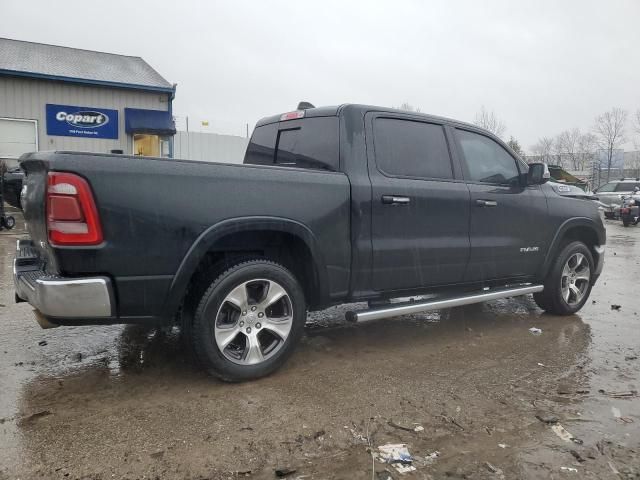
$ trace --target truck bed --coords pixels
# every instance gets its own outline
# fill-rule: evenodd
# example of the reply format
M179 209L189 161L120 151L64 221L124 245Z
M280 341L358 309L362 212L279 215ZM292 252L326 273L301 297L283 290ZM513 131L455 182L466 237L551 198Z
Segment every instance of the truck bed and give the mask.
M273 223L295 223L308 232L325 266L330 295L348 291L350 255L350 196L348 178L342 173L267 166L212 163L156 158L71 152L42 152L23 156L21 164L26 173L25 217L33 243L48 275L83 276L108 276L114 284L118 317L163 317L167 304L156 299L165 299L188 254L209 231L224 227L226 220L235 219L227 228L232 233L238 220L244 218ZM72 172L85 178L90 184L98 209L105 242L95 247L50 247L47 241L46 217L44 197L48 171Z

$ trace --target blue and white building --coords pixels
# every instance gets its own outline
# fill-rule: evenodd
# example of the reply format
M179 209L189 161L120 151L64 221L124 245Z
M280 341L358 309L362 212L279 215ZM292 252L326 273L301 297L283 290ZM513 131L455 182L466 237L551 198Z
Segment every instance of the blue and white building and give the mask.
M172 106L176 86L170 83L140 57L129 56L0 38L0 159L4 159L10 166L25 152L48 150L62 150L172 157L175 128L172 115Z

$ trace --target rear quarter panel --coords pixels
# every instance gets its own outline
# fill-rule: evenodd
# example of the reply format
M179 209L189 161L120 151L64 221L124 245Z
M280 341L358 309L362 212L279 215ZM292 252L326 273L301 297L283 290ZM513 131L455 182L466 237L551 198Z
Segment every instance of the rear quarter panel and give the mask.
M98 248L54 248L55 264L60 273L68 275L107 274L115 278L127 315L157 314L158 297L166 295L174 275L194 241L206 230L223 221L239 217L271 217L292 220L305 226L312 232L328 273L328 292L339 292L348 290L350 254L349 183L345 174L277 167L219 164L138 157L68 153L37 154L48 162L48 169L78 173L87 179L92 187L100 215L105 241ZM41 237L43 228L34 226Z

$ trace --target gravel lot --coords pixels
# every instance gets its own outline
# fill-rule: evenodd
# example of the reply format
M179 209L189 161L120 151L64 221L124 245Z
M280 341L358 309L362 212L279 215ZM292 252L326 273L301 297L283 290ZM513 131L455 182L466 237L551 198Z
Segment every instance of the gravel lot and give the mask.
M11 271L15 241L25 231L0 232L0 427L0 478L55 478L276 479L276 470L294 470L286 479L567 478L640 478L640 396L640 342L638 286L640 282L640 227L625 229L617 222L609 222L606 268L588 303L579 315L564 317L545 315L526 297L353 326L344 322L344 309L332 309L311 315L305 340L285 368L270 377L245 384L223 384L201 373L183 346L179 331L118 326L39 329L27 304L14 304ZM406 443L416 470L402 475L392 466L372 459L379 446L390 443ZM536 419L557 420L575 440L561 439L558 426ZM530 334L530 327L542 328L542 335Z

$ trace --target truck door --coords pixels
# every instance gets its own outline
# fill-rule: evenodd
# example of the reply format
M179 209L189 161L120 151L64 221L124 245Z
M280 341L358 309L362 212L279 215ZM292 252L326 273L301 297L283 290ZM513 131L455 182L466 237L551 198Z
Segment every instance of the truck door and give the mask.
M464 276L470 249L468 230L470 212L468 187L455 172L444 126L417 117L380 113L371 113L366 116L368 170L372 187L372 244L373 256L372 283L375 291L409 290L430 285L460 282Z
M455 133L457 149L461 157L463 170L471 195L471 216L470 229L471 253L465 281L477 281L532 276L543 262L548 246L548 221L546 197L539 186L523 186L520 181L520 174L526 167L515 159L506 149L493 139L480 132L456 128Z

